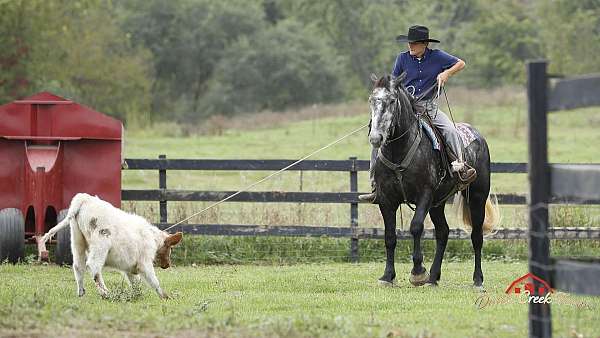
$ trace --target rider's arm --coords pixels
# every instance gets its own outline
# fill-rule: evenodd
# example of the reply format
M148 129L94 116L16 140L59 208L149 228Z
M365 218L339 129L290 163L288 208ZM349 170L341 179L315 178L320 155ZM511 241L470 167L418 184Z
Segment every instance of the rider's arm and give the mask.
M458 61L450 68L444 71L445 72L449 73L449 76L451 76L460 71L465 67L465 63L462 59L458 59Z
M448 79L448 78L453 75L460 71L465 67L465 63L462 59L458 59L458 61L451 67L440 73L437 78L438 82L443 86Z

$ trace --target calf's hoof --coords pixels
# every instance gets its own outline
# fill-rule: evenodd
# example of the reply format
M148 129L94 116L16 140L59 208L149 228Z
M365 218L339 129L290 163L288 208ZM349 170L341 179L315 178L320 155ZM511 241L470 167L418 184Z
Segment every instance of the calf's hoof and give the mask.
M39 261L42 262L49 262L49 252L46 250L39 252Z
M85 290L84 288L80 289L78 291L78 297L82 297L84 296L86 291Z
M430 276L428 271L426 269L423 273L416 275L415 275L411 273L409 280L412 285L416 286L420 286L424 285L427 281L429 281Z

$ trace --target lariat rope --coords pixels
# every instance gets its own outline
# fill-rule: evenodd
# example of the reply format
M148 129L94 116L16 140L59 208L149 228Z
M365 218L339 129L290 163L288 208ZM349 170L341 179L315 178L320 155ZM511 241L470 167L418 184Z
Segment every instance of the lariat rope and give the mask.
M443 91L446 102L448 107L449 113L451 117L453 123L456 129L456 124L451 110L448 98L446 92L445 87L442 86Z
M287 166L275 172L252 184L251 184L221 200L212 204L205 208L178 222L163 230L167 231L181 224L202 213L227 201L243 192L245 192L257 185L285 171L295 165L320 152L338 143L361 130L369 126L369 123L356 129L336 140L307 155Z
M370 125L366 124L352 131L338 139L318 149L287 166L271 174L256 182L249 185L238 191L219 201L214 203L184 219L163 230L167 231L175 227L212 208L217 206L250 189L258 185L287 170L295 165L336 144ZM439 100L440 92L443 88L443 91L453 123L455 123L450 107L446 92L444 87L438 84L436 100ZM432 87L424 93L418 98L420 99L434 87Z
M444 85L440 85L438 81L437 88L437 94L435 98L434 99L436 102L436 106L440 105L439 104L440 91L443 90L444 95L448 108L451 118L451 119L456 129L456 124L452 113L451 110L449 102Z

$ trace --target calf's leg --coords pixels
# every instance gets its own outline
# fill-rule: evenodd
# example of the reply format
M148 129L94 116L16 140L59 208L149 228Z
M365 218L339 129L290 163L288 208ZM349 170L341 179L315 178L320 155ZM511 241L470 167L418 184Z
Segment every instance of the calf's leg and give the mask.
M90 246L90 248L87 261L87 265L91 275L96 284L97 289L102 297L108 297L108 290L106 287L102 277L102 269L105 264L106 259L108 252L108 248L104 246L100 245Z
M140 275L129 272L123 272L123 274L126 278L129 284L129 286L132 286L140 281Z
M154 288L160 298L164 299L168 299L169 298L167 294L161 289L160 285L155 273L154 268L151 263L143 266L141 270L141 274L149 285L153 288Z
M72 266L75 278L77 285L77 293L80 298L85 294L85 290L83 280L83 276L85 272L86 262L86 252L87 244L84 237L78 229L76 224L71 221L71 248L73 259L73 266Z

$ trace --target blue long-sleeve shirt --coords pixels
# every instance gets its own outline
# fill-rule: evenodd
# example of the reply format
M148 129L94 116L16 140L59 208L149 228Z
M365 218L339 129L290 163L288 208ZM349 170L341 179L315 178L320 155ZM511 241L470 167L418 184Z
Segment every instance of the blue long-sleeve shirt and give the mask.
M406 72L406 76L403 81L404 86L412 91L411 85L414 89L414 95L417 96L431 87L437 82L437 76L443 71L452 67L458 62L458 58L441 50L426 48L424 53L421 59L411 56L409 51L401 53L397 56L392 75L394 78L399 76L402 72ZM425 99L428 99L435 95L435 91L432 91L425 96Z

